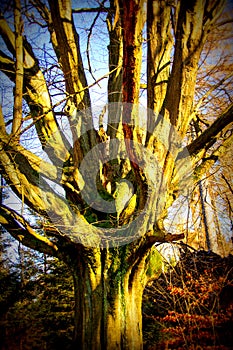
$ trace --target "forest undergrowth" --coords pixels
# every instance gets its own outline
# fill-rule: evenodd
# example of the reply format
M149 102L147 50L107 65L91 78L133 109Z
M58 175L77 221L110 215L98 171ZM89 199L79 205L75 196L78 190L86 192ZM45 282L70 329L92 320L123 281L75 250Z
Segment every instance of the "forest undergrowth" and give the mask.
M175 267L170 266L166 273L162 273L159 278L150 283L147 287L144 294L143 315L144 347L146 350L165 349L186 349L199 350L203 349L222 350L233 349L233 255L223 258L212 252L190 250L186 249L181 251L181 258Z
M222 350L233 349L233 255L223 258L211 252L190 250L183 247L180 251L180 259L176 266L170 266L155 280L149 283L145 290L143 300L143 334L145 350L176 349L186 349L199 350L203 349ZM33 277L29 272L30 278L23 286L16 280L17 276L7 276L2 273L0 277L1 294L0 303L0 350L7 350L63 350L68 349L72 342L73 316L74 304L72 280L68 269L60 263L54 261L48 273L38 273Z

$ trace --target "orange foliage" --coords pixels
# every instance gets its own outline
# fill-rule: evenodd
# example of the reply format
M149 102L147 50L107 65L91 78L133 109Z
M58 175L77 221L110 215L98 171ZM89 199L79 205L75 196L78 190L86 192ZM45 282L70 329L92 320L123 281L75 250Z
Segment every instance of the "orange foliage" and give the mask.
M179 262L175 268L173 268L148 287L146 295L148 302L153 294L153 302L150 307L150 316L148 310L145 311L145 338L147 334L148 321L150 320L150 328L154 321L154 329L157 333L153 340L150 334L150 341L145 341L145 349L197 349L228 350L232 349L233 339L232 333L233 325L233 286L232 282L233 274L233 257L222 258L213 253L199 252L192 253L186 252L183 257L184 260Z

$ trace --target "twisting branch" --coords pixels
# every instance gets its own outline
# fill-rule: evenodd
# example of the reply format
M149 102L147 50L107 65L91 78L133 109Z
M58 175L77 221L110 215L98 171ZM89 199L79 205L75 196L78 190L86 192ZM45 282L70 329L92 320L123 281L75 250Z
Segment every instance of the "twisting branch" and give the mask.
M233 141L233 131L231 131L229 136L220 144L218 148L214 151L207 157L202 157L202 161L200 165L196 166L194 170L194 175L197 181L202 178L203 178L203 175L207 173L211 167L215 164L218 159L225 154L227 148L228 148L232 145ZM196 160L196 165L198 161L199 160Z
M157 243L162 243L175 242L184 239L184 233L178 234L172 234L168 232L166 232L162 230L152 230L147 232L144 238L141 238L139 242L133 243L132 242L133 245L137 244L137 249L132 249L132 254L129 256L128 261L129 265L134 267L132 268L137 270L137 266L139 266L141 262L141 261L145 260L151 250L152 247Z
M58 252L58 247L52 242L47 238L36 232L24 218L15 211L4 205L0 205L0 224L15 238L23 244L30 248L53 256L57 256Z
M223 129L224 128L231 123L232 123L233 109L233 104L231 104L223 114L215 120L213 124L208 128L198 137L189 145L187 147L188 150L190 155L193 156L203 149L207 150L208 145L212 146L211 140L219 134Z
M19 144L12 143L12 138L6 132L2 112L0 106L0 146L1 150L3 149L7 149L8 153L17 154L20 158L22 162L23 159L25 163L28 162L35 173L41 174L46 178L51 180L57 183L59 183L58 169L52 164L47 162L31 152ZM14 157L15 162L18 157Z

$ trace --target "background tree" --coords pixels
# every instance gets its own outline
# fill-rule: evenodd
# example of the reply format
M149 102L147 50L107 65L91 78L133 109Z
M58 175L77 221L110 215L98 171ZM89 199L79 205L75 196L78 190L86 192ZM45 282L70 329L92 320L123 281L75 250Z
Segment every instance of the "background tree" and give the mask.
M206 129L213 119L214 114L216 110L220 111L224 110L225 106L232 102L232 61L230 58L232 47L232 20L225 9L219 22L207 39L203 51L199 67L197 79L196 94L195 99L197 103L196 115L191 124L191 139L202 133ZM203 177L193 192L190 204L192 215L193 226L197 236L196 238L194 233L190 235L190 242L196 239L196 247L208 249L216 252L222 255L227 255L232 248L231 243L229 245L229 241L231 234L230 223L231 213L224 214L225 208L223 196L226 191L221 180L223 170L231 167L230 147L227 151ZM214 37L219 37L219 46L217 50L213 42ZM217 65L211 58L210 52L216 56ZM228 171L227 182L232 183L230 172ZM232 202L232 198L230 193L228 193L228 204Z
M141 306L144 287L152 275L153 247L155 242L165 242L181 239L183 235L171 234L164 229L164 221L170 207L183 190L198 182L218 160L232 142L232 101L214 111L213 120L190 139L190 131L200 108L195 99L195 91L200 59L208 34L213 32L224 6L224 1L176 1L172 2L135 0L125 1L117 0L95 4L94 8L72 10L71 2L34 0L21 9L19 1L14 1L14 29L10 7L0 19L0 31L4 46L0 53L0 69L14 84L14 108L13 117L0 115L1 149L1 173L8 184L21 201L21 211L5 204L1 204L0 221L4 228L23 244L44 253L58 257L68 265L74 277L75 301L75 327L74 346L80 349L142 349L142 327ZM108 72L96 80L91 62L97 54L97 50L92 57L90 41L94 28L102 28L102 21L106 21L109 38L104 40L108 49ZM95 116L91 98L92 87L108 77L107 93L109 108L103 109L94 128ZM114 197L116 182L122 183L122 179L132 189L132 198L122 199L121 211L116 212ZM81 21L78 13L90 20L87 37L87 73L84 65L82 47L78 33ZM44 56L39 54L41 47L35 49L26 28L29 22L33 34L43 32L51 43L43 52ZM147 110L140 108L139 101L145 49L147 52ZM40 225L32 224L24 213L25 204L40 217ZM26 142L33 129L37 133L34 144ZM22 37L22 20L26 36ZM23 96L23 109L21 113L21 100Z

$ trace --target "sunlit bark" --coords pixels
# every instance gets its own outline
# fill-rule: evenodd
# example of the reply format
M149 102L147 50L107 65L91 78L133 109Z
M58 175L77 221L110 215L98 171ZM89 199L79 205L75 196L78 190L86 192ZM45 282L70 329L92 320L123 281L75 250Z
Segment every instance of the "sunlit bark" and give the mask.
M10 209L3 205L1 205L0 210L0 222L3 227L15 238L21 242L25 245L31 248L50 255L56 256L58 252L58 247L48 239L42 236L32 229L29 223L23 217L18 214L14 210Z
M196 0L186 2L182 1L180 5L176 34L176 40L174 56L174 60L170 76L163 108L166 116L167 112L171 122L177 129L184 136L189 124L194 95L199 58L207 35L213 24L221 12L224 2L225 1L208 1L206 3Z
M130 273L128 270L127 261L125 261L125 271L120 265L120 256L127 253L125 249L118 251L112 250L112 252L102 251L101 254L98 250L92 251L92 260L95 261L95 267L91 268L86 258L86 262L76 259L71 263L75 271L74 278L76 289L76 298L78 302L76 306L76 321L77 325L75 337L76 341L75 346L80 349L118 349L123 348L138 349L142 349L141 301L144 285L143 278L140 278L140 273L131 282L130 277ZM93 290L92 295L88 291L89 289ZM78 253L77 257L82 255Z
M148 1L147 16L147 24L148 22L147 31L148 48L147 83L147 104L149 109L153 110L156 114L160 112L166 94L168 81L170 74L171 58L172 54L171 51L173 47L173 39L171 31L172 30L171 15L172 8L164 1L159 2L157 1Z

